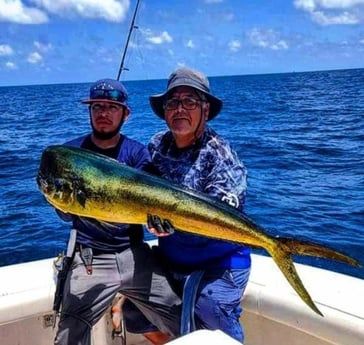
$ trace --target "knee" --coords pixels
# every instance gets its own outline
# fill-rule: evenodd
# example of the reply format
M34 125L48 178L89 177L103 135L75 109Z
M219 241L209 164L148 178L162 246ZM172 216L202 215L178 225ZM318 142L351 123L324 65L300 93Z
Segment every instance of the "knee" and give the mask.
M239 304L231 304L229 303L225 304L224 301L213 298L213 296L203 296L198 299L195 308L196 324L198 328L204 328L213 330L218 329L222 330L222 331L242 343L244 337L242 325L240 323L240 317L242 310Z

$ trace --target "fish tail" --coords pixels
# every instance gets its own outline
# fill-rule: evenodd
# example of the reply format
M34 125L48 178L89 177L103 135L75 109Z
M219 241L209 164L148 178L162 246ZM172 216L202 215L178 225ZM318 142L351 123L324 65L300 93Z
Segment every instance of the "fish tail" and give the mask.
M302 255L319 257L327 259L335 260L341 262L357 267L361 267L360 263L354 259L344 254L330 248L319 245L312 243L285 238L281 238L280 242L288 247L292 254L297 254Z
M296 292L307 305L315 312L321 316L324 316L315 304L312 299L308 292L304 286L297 272L292 259L291 254L289 251L290 249L284 244L280 243L276 243L272 251L269 251L273 259L278 266L285 277Z

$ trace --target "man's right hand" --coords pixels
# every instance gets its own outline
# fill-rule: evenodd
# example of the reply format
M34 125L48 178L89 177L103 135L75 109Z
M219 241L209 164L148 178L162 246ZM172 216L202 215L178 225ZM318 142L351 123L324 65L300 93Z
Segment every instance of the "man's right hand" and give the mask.
M162 221L159 216L147 214L147 227L149 232L158 237L161 237L168 236L174 233L174 228L170 221L168 219L164 219L162 223Z

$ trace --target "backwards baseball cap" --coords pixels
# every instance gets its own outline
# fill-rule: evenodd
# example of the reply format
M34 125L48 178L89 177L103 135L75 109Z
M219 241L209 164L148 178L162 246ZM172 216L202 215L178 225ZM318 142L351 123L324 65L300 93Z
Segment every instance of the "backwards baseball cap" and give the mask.
M222 101L218 98L214 96L210 93L210 87L208 79L201 73L195 70L187 68L180 68L173 72L169 77L167 84L167 89L164 93L156 95L150 96L150 104L152 109L159 117L164 119L164 104L168 96L175 87L182 86L188 86L196 89L200 91L205 95L207 100L210 104L210 109L208 119L209 120L213 119L221 110L222 106Z
M97 81L91 86L89 99L83 100L82 99L82 103L88 104L99 101L118 104L128 107L127 101L128 97L127 91L121 82L113 79L102 79Z

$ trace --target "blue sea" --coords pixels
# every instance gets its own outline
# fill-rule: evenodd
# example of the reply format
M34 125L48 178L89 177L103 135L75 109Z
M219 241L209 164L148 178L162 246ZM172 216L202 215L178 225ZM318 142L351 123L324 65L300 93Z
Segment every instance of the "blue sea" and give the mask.
M364 264L364 69L277 74L213 77L209 78L213 92L224 100L223 112L208 124L230 141L248 169L248 189L246 213L274 236L289 237L311 241L334 248L352 256ZM0 266L53 257L64 249L69 231L69 224L62 222L38 190L35 180L41 153L48 145L59 144L89 131L88 109L79 101L88 96L89 83L47 85L0 87L0 194ZM130 96L131 116L122 129L123 133L146 144L154 133L165 128L165 124L150 111L148 100L148 95L163 92L166 80L125 81ZM364 279L364 269L359 269L321 259L298 257L294 260L359 277Z

